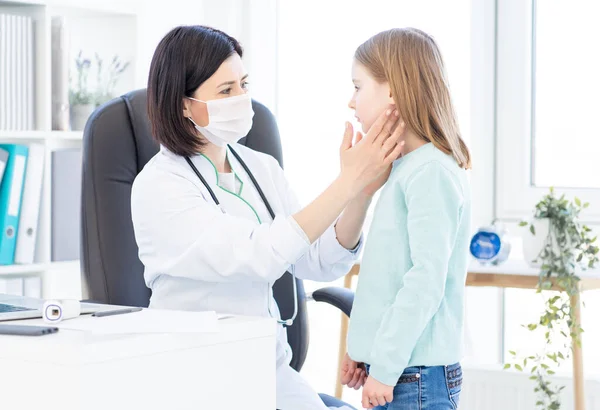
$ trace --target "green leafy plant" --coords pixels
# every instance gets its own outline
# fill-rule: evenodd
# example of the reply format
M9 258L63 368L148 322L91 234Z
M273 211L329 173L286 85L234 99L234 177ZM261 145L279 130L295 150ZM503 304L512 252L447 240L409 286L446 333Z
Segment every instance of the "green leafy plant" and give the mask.
M571 304L572 297L579 297L580 288L578 270L595 267L598 262L598 254L599 248L595 245L596 237L592 237L591 229L580 222L579 217L581 211L589 206L589 202L583 204L578 197L569 202L564 195L557 197L552 187L549 192L535 206L534 220L549 219L549 231L542 250L538 257L538 261L542 262L537 289L537 293L546 292L555 289L563 292L548 296L545 301L545 307L537 323L531 323L523 326L530 331L545 331L544 337L545 343L540 353L519 360L516 352L509 351L516 363L504 365L506 370L512 367L519 371L529 370L531 375L530 379L536 382L535 391L538 396L537 406L549 410L557 410L561 408L560 393L565 387L554 385L549 379L555 373L553 369L572 356L573 343L581 344L580 336L583 330L576 319L575 312L576 306ZM519 226L529 226L529 230L532 235L536 235L535 222L522 221ZM563 348L557 349L558 344Z

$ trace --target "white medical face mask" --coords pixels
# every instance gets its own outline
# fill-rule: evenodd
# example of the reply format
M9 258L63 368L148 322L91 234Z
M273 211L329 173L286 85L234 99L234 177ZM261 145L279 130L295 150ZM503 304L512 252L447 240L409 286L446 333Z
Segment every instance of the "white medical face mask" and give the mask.
M254 112L252 108L251 98L249 94L242 94L242 95L220 99L204 101L188 97L186 98L207 104L209 123L206 127L202 127L196 124L192 118L188 117L198 131L207 139L215 145L222 146L238 142L242 137L246 136L252 127Z

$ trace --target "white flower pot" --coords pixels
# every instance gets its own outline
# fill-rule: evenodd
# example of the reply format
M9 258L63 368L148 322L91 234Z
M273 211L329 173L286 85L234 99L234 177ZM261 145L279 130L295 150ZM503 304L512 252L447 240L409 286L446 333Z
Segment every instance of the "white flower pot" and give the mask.
M84 129L87 121L95 109L95 104L80 104L71 106L71 129L75 131L80 131Z
M539 256L546 244L550 230L550 221L547 217L542 219L533 219L528 222L533 225L535 230L535 235L531 233L529 225L522 227L523 247L523 254L526 262L532 267L538 268L542 266L541 260L539 260Z

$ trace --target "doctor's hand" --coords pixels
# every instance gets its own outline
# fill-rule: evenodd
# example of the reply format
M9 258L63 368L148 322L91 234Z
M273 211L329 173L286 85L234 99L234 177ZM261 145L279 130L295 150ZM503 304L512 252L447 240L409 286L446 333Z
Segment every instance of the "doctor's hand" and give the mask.
M357 390L363 385L366 379L366 373L363 364L356 362L351 359L347 353L346 354L342 362L341 371L341 384L346 385L350 388Z
M354 132L351 123L346 123L346 129L340 150L341 170L340 177L346 181L355 196L368 187L367 192L375 192L386 182L392 162L400 156L403 148L402 137L405 128L403 123L398 125L398 113L393 106L381 114L365 136L359 132L353 145Z
M362 193L368 197L373 197L378 190L386 183L388 179L392 169L392 164L390 164L386 170L378 177L372 182L363 189ZM400 132L403 133L405 129L405 125L403 121L398 120L399 123L395 126L402 128ZM356 141L355 144L359 142L363 137L361 133L357 133ZM392 159L395 160L402 155L402 151L405 141L403 140L398 143L402 146L399 157Z
M371 409L378 406L382 406L393 401L393 396L394 386L389 386L384 384L369 376L364 386L362 394L362 406L366 409Z

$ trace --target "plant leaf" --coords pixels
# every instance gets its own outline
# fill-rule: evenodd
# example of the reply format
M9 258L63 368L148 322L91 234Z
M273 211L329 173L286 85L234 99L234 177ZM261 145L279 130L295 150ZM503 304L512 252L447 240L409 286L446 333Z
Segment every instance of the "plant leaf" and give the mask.
M530 232L533 234L531 235L535 235L535 228L533 224L531 225L530 226Z

